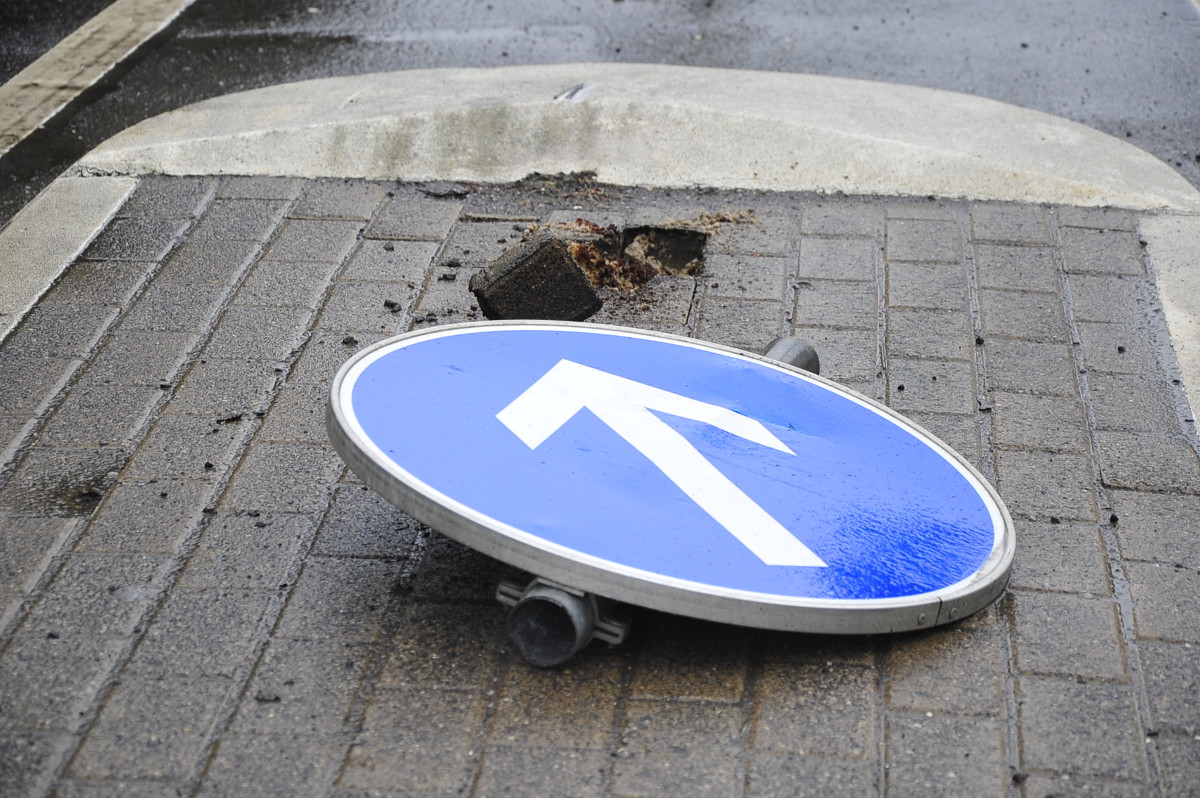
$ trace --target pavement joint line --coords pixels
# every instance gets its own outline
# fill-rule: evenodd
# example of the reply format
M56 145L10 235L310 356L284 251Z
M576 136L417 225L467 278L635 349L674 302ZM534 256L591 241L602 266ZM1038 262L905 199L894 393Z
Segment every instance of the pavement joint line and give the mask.
M0 87L0 157L52 118L72 101L182 14L196 0L116 0Z

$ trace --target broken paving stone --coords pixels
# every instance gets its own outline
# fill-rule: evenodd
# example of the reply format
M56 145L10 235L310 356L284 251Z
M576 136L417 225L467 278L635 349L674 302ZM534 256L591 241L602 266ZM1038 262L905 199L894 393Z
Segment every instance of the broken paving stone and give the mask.
M597 312L602 304L600 297L572 256L567 243L550 233L540 233L506 252L471 278L469 288L478 300L481 311L488 319L524 319L582 321Z

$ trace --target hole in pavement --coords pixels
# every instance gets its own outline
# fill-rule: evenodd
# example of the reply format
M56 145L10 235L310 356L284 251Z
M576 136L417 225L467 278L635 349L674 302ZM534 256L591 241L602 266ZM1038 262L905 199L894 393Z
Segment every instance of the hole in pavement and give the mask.
M595 287L631 292L658 275L697 276L702 273L707 233L687 228L642 226L619 229L614 225L604 227L583 219L563 226L565 233L579 237L567 244L571 255Z

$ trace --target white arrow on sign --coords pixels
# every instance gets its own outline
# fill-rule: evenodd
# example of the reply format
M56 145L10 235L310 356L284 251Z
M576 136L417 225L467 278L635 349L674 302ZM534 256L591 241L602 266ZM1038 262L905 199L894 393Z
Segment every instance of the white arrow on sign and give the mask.
M699 421L751 441L788 454L795 454L759 422L730 410L562 359L497 415L498 419L533 450L585 407L654 464L695 503L768 565L826 566L822 560L765 511L697 451L686 439L654 414L651 410Z

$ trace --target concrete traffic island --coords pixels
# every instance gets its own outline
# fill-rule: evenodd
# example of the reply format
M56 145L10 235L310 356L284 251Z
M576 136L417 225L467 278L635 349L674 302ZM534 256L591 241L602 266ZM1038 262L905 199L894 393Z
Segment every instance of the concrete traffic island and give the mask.
M4 296L0 353L0 512L5 568L0 575L0 781L11 794L389 794L794 795L802 786L820 794L1187 794L1200 761L1194 710L1200 646L1200 550L1186 532L1200 522L1200 464L1185 389L1195 389L1196 195L1126 145L1044 116L933 92L813 78L661 68L585 66L373 77L287 87L215 101L137 126L91 155L0 235L3 268L26 292ZM708 236L702 275L659 275L633 293L605 289L596 321L670 332L758 351L783 334L813 342L824 375L886 403L951 444L997 487L1016 521L1017 562L1006 598L960 624L898 636L841 638L760 632L645 612L625 644L584 648L566 671L534 671L507 645L493 591L507 570L416 523L363 488L329 446L322 420L331 376L356 350L400 332L480 317L469 277L537 227L584 220L628 231L707 213L739 218ZM805 145L803 162L696 157L694 179L664 139L644 180L622 178L606 141L572 152L535 118L592 116L595 131L628 132L632 116L688 124L677 135L708 141L700 120L725 121L736 96L770 98L738 132L741 154L785 139ZM494 118L523 91L540 96L502 130L546 132L506 177L496 153L478 149L461 121ZM762 131L812 86L862 103L827 102L822 128ZM942 153L933 124L927 151L886 114L912 108L946 126ZM992 143L1008 134L1027 167L1006 172ZM408 129L413 145L385 155L364 145ZM1033 149L1041 137L1072 163L1057 168ZM895 162L896 183L882 188L893 149L925 157ZM976 140L964 120L985 120L989 139ZM838 115L866 126L833 134ZM467 170L437 175L414 163ZM393 174L364 173L391 158ZM698 110L707 85L713 113Z

